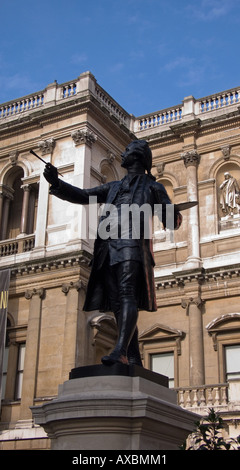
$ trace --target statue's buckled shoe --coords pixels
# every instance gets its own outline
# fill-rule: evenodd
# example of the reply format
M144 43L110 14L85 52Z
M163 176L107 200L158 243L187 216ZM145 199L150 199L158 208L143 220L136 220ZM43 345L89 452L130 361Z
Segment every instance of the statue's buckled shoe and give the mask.
M119 363L127 365L129 364L128 361L127 357L123 355L118 355L113 353L107 356L103 356L101 360L104 365L112 365L116 363Z

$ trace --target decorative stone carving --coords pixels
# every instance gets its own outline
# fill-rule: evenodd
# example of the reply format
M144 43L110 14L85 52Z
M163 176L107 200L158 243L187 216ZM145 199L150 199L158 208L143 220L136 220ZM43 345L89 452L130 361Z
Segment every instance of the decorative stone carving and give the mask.
M107 153L107 158L108 162L112 164L116 157L109 149Z
M200 161L200 156L195 149L191 151L185 152L181 154L181 158L184 160L184 164L186 168L189 166L193 166L197 167Z
M194 298L190 297L189 299L182 299L181 302L181 307L187 310L188 310L189 306L192 304L196 305L199 308L201 308L205 301L199 297Z
M25 297L28 301L29 300L34 296L32 295L38 295L40 299L43 299L45 293L45 289L43 288L38 289L34 288L31 291L30 289L25 291Z
M157 168L158 175L160 178L163 174L165 166L165 163L163 162L159 164L158 163Z
M55 140L52 138L38 142L38 146L42 153L42 155L51 154L53 152L55 145Z
M78 292L81 288L82 289L86 290L86 286L84 282L80 280L76 281L78 282L72 282L62 284L62 292L66 294L68 293L71 288L75 288Z
M230 153L231 147L228 145L224 146L221 148L221 152L222 150L224 160L229 160L230 156Z
M73 139L76 146L78 145L85 144L89 145L91 147L93 143L97 140L97 136L92 132L86 129L81 130L79 129L74 131L71 134L72 139Z
M11 153L10 151L9 158L10 162L12 166L16 165L18 158L19 152L17 151L12 151Z
M220 191L220 206L224 215L224 216L233 217L234 213L240 213L240 189L236 179L228 172L225 172L224 175L225 178L223 182L219 187Z

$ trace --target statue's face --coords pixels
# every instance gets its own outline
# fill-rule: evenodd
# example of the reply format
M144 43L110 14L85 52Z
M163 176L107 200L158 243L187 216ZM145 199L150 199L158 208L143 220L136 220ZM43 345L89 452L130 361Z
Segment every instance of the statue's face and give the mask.
M135 143L131 143L126 147L125 151L121 154L122 159L122 163L121 166L125 168L127 168L133 164L136 160L138 153L137 149L137 145ZM140 155L139 153L139 157L140 159Z

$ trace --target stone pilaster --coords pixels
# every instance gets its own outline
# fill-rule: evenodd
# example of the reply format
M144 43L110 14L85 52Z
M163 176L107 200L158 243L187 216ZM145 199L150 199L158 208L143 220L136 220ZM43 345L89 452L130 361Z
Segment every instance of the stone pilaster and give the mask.
M76 282L71 282L62 284L62 290L66 295L66 308L65 315L64 338L63 344L62 365L62 381L68 380L71 369L76 367L78 360L79 349L78 346L78 341L79 325L84 332L84 336L87 334L86 327L82 318L80 319L81 314L82 310L81 300L81 293L82 289L85 292L86 287L80 279Z
M188 256L186 264L187 269L192 268L199 268L202 264L200 256L200 248L199 225L199 214L198 205L188 210ZM197 171L200 160L199 154L194 150L183 153L182 156L187 173L187 199L190 201L198 201L198 186Z
M186 309L187 313L189 317L189 386L195 386L202 385L205 383L204 360L203 330L202 321L202 310L203 302L199 295L196 297L190 297L186 299L182 299L182 303L181 306Z
M80 129L73 131L71 135L75 145L74 174L72 184L81 188L87 188L91 186L90 178L92 155L92 147L97 138L92 131L85 129ZM76 205L72 208L73 212L72 221L70 232L70 239L69 244L74 245L81 240L82 248L89 250L89 245L87 240L88 236L89 217L88 216L88 206Z
M23 376L22 393L20 415L20 420L31 419L31 412L29 408L33 403L35 395L39 347L40 331L42 304L42 299L44 298L45 290L41 288L39 289L26 290L25 294L25 298L29 300L29 315L27 332L26 347Z

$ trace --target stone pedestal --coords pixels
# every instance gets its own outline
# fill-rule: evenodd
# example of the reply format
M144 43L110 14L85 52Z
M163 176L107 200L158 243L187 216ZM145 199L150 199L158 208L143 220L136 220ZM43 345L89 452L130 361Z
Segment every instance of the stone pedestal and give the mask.
M176 404L176 392L168 389L167 378L137 366L127 366L118 364L110 367L99 365L74 369L70 375L70 380L59 387L58 397L43 405L31 408L36 423L42 426L51 439L51 449L56 450L177 450L189 433L193 431L195 421L200 418L197 415L184 410Z

